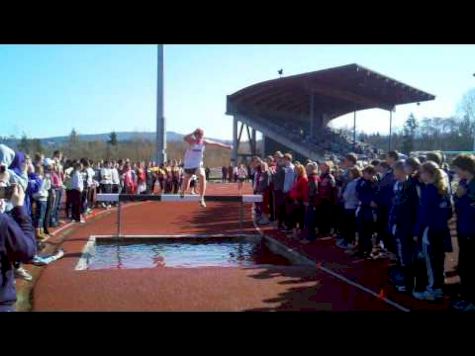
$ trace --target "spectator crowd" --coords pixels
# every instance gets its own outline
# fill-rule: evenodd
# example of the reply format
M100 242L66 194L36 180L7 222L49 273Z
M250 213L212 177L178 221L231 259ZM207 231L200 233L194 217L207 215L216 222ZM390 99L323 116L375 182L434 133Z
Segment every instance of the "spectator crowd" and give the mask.
M381 158L368 161L358 161L355 154L347 154L341 161L307 162L303 163L294 161L291 154L277 151L274 155L261 158L254 156L249 165L249 177L252 181L254 193L263 195L263 202L255 205L255 214L258 224L265 225L270 223L287 234L288 238L299 240L303 244L309 244L319 238L335 237L337 246L356 259L388 259L391 265L387 276L399 293L406 293L419 300L435 301L444 298L444 265L446 254L453 251L450 227L456 215L457 242L459 247L458 272L461 282L461 294L452 304L456 310L475 311L475 158L471 155L459 155L451 163L451 170L440 152L431 152L419 157L407 157L395 151L390 151Z
M250 179L255 194L263 194L263 203L255 203L255 215L258 225L273 224L291 239L297 239L303 244L309 244L320 238L331 236L336 237L336 246L358 259L389 259L392 264L388 278L399 292L409 294L416 299L434 301L444 297L444 265L446 253L453 251L450 225L456 215L457 244L459 249L458 270L461 281L460 296L452 302L456 310L475 311L475 158L470 155L459 155L448 165L441 154L434 152L418 157L406 157L395 151L390 151L381 159L358 161L356 154L346 154L340 162L336 160L296 162L290 154L277 151L274 155L261 158L254 156L248 165L242 163L236 166L222 167L222 180L236 182L240 191L245 180ZM31 261L41 247L41 243L60 222L60 216L81 224L97 205L96 193L120 193L135 194L168 193L177 194L183 179L182 162L174 160L159 165L154 162L132 162L128 159L94 162L85 158L78 160L67 159L57 150L50 159L38 153L33 157L15 151L4 145L0 145L0 216L0 310L11 310L15 301L14 277L31 280L31 276L20 265ZM107 209L112 206L101 203L102 208ZM196 176L191 185L194 193Z
M182 184L184 171L182 161L171 160L159 165L154 162L132 162L128 159L94 162L85 158L74 160L64 157L60 151L55 151L51 158L38 153L32 157L0 144L0 233L6 233L0 239L0 265L2 273L0 280L0 312L3 304L7 305L6 309L10 309L14 296L12 284L14 277L29 281L33 278L20 264L36 260L46 260L38 257L36 253L44 247L43 241L51 236L51 230L68 221L75 223L85 223L85 217L96 207L111 208L111 204L96 202L97 193L116 193L139 194L161 193L176 194ZM196 194L195 189L197 177L193 176L190 183L192 194ZM8 194L14 191L8 188L18 190L13 197ZM207 177L210 169L205 168ZM6 287L2 291L2 282Z

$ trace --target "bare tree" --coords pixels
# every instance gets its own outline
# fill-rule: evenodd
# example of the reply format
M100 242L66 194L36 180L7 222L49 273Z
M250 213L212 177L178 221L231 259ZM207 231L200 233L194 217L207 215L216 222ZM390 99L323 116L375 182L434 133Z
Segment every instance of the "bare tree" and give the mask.
M473 129L475 125L475 88L473 88L464 95L459 107L459 112L463 118L467 118L470 123L471 129L471 137L473 137L473 150L475 150L475 142L474 131Z

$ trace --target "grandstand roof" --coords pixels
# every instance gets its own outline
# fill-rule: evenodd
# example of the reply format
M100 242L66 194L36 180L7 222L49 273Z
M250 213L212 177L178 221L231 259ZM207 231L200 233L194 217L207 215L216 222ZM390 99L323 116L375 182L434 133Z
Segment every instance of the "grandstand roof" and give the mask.
M227 114L243 113L247 111L254 111L286 114L290 117L301 118L310 116L310 95L314 93L314 105L321 113L332 119L351 112L367 109L376 108L391 110L397 105L434 100L435 96L356 64L342 66L261 82L244 88L228 96Z

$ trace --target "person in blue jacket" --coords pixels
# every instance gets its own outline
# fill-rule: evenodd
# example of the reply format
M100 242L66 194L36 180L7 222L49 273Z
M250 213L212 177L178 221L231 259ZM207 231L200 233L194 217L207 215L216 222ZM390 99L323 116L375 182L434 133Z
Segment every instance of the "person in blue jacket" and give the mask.
M33 167L30 167L28 171L28 183L26 192L25 203L26 209L29 215L33 217L33 212L34 214L33 207L34 199L33 197L39 190L41 186L42 181L41 179L36 172L35 172Z
M416 186L410 181L405 169L404 161L400 160L393 167L396 180L394 187L394 195L389 216L389 226L396 245L398 268L400 278L396 281L396 289L401 292L412 292L414 285L413 260L414 262L415 243L413 239L413 234L419 202L419 198L416 190Z
M407 173L408 177L409 184L413 185L415 188L417 192L417 194L420 200L421 195L421 191L424 185L421 180L420 175L420 170L421 164L420 160L416 157L410 157L404 161L404 165L406 173Z
M456 174L460 179L459 185L454 197L457 220L457 236L459 249L458 264L458 272L460 277L461 287L461 299L457 301L453 305L455 309L463 311L475 311L475 157L471 155L459 155L453 160L452 165Z
M421 195L414 232L414 238L418 247L418 258L422 259L426 264L419 263L416 273L416 283L413 295L417 299L434 301L443 297L444 269L445 252L451 252L452 249L450 232L448 222L452 215L452 210L451 201L449 193L448 182L441 169L435 162L428 161L421 165L421 178L424 184Z
M378 189L376 195L375 201L377 205L378 217L377 227L378 237L378 242L382 241L384 245L384 249L394 253L395 251L395 245L389 230L388 219L393 197L393 191L395 180L392 165L388 161L384 161L379 164L378 168L381 178L378 184ZM379 251L375 251L371 256L376 257L380 255ZM392 162L393 157L387 159Z
M376 170L372 165L367 165L362 171L362 178L358 180L355 188L359 203L356 213L356 217L357 229L359 238L357 256L359 257L368 258L372 249L372 236L376 229L376 220L377 222L376 210L377 206L375 202L377 189Z
M13 194L10 200L14 208L11 211L11 215L4 213L0 213L0 312L6 312L15 310L16 295L13 262L28 262L36 255L36 245L33 226L30 218L26 213L24 205L25 194L23 188L19 185L15 185Z

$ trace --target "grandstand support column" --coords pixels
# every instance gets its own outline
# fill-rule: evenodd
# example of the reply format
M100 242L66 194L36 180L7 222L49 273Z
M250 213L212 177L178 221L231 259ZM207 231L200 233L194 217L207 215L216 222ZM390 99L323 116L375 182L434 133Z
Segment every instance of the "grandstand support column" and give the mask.
M324 119L324 115L316 106L315 99L315 95L313 92L310 97L310 136L312 137L316 137L318 132L321 130L324 125L325 117Z
M156 122L156 160L158 163L162 163L166 161L166 130L164 114L164 106L163 83L163 79L164 75L163 68L163 45L158 45L157 56L157 99Z
M257 148L256 133L256 129L252 128L252 153L253 155L257 155Z
M389 129L388 146L388 152L391 151L392 131L392 110L390 110L389 113L390 113L389 122Z
M356 146L356 111L354 111L354 117L353 134L353 150L355 150Z
M236 117L237 116L233 116L233 146L232 150L231 159L237 162L238 144L238 140L237 131L238 121Z
M314 126L315 126L314 120L315 114L314 116L315 106L315 102L314 104L315 98L315 94L312 92L310 95L310 135L311 137L315 137L314 132L315 134L315 130Z

